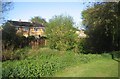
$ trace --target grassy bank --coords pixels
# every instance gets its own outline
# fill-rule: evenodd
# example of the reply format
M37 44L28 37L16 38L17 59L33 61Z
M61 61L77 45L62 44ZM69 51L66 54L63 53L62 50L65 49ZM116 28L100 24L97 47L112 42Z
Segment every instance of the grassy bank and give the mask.
M111 76L111 74L115 74L117 73L117 66L118 66L116 62L111 59L111 55L107 54L79 54L69 51L62 51L54 50L47 48L42 48L30 49L26 48L28 49L24 49L24 52L23 49L19 50L16 51L18 55L22 53L20 56L21 59L17 60L8 60L3 62L2 65L2 76L5 77L35 77L52 76L56 76L56 72L57 73L67 68L69 68L73 70L75 70L69 67L81 66L79 67L84 70L87 66L89 70L90 68L92 70L90 70L84 72L85 73L92 73L92 71L94 75L95 71L94 73L94 68L100 70L102 74L102 71L101 69L112 68L114 68L110 70L112 71L107 72L106 70L107 76ZM102 63L97 62L96 64L97 60L100 60L104 62ZM109 61L109 66L103 66L107 64ZM102 68L99 68L99 65L101 65L103 64ZM87 75L87 74L82 76L89 76L89 74ZM81 71L77 71L79 72L83 73ZM113 72L114 69L116 72ZM112 76L116 76L118 75L114 75ZM25 53L25 58L24 56ZM106 60L105 62L103 61ZM94 64L95 62L95 66ZM110 64L111 62L111 66ZM93 70L92 69L91 68L93 68ZM76 72L75 74L77 74ZM103 76L105 76L104 74ZM106 64L105 63L106 61ZM110 72L112 73L109 73Z

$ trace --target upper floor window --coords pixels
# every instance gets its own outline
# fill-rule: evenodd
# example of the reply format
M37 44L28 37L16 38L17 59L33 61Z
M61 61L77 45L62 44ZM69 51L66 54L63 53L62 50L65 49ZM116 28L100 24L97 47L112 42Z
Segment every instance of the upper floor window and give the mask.
M38 28L34 28L34 31L38 31Z
M24 27L24 31L28 31L29 29L29 27Z
M19 30L19 28L17 27L14 29Z

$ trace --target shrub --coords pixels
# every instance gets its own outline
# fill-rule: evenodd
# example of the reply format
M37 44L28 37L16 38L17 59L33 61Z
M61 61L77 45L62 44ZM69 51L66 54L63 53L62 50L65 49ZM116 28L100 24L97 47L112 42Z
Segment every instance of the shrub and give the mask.
M29 52L28 47L26 47L22 49L13 50L15 51L11 50L7 50L2 52L2 61L11 60L18 60L25 59L28 55Z
M35 38L34 36L28 36L27 39L30 43L32 41L36 39Z
M120 62L120 51L114 51L110 53L113 55L113 58L118 59Z

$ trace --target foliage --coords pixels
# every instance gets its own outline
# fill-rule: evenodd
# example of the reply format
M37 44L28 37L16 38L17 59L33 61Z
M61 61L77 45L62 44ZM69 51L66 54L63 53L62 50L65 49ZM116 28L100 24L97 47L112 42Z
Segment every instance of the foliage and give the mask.
M1 1L0 2L1 9L0 13L2 13L2 16L0 16L0 20L3 21L7 18L6 17L7 12L13 9L13 2L9 1L10 2L5 1L7 2Z
M21 60L27 57L29 52L27 51L29 51L28 48L28 47L23 48L25 49L19 49L12 51L14 50L6 50L2 52L2 61L13 60Z
M0 2L1 3L2 3L2 13L3 13L10 10L11 9L13 8L11 6L14 4L12 2Z
M2 28L1 32L2 30L2 37L3 35L2 40L2 49L4 50L8 49L6 50L14 50L18 48L23 48L27 46L29 46L29 44L30 42L35 40L35 37L34 36L30 36L26 37L25 36L16 34L17 29L16 31L15 26L12 25L8 22L6 22L6 23L2 25L3 30Z
M113 55L113 59L114 59L120 62L120 51L113 51L111 54Z
M5 49L9 47L9 46L13 46L14 47L16 43L16 37L17 39L15 27L9 24L10 23L6 23L1 27L3 27L2 32L2 36L3 36L2 38L2 42L4 46L3 50L5 47Z
M75 33L76 30L73 28L73 18L69 16L59 15L60 16L55 16L51 19L50 20L47 27L46 28L46 33L48 40L49 46L52 48L60 50L70 50L74 49L77 42L77 35Z
M5 24L3 24L2 28L3 26L2 33L2 37L3 35L2 40L3 50L7 50L5 49L9 50L13 50L17 48L22 48L28 45L27 38L24 36L20 36L16 34L16 30L15 27L10 24L10 23L6 22Z
M113 3L115 2L110 3L109 2L105 3L100 3L96 4L93 6L88 8L82 12L83 18L83 23L86 27L87 28L86 33L89 37L87 40L87 45L86 45L89 50L95 53L107 51L120 50L120 33L119 35L120 27L119 29L120 25L118 24L120 21L120 16L118 14L118 3Z
M80 38L78 44L77 48L78 50L77 49L78 53L80 53L88 54L88 51L86 49L86 40L84 38Z
M32 41L36 39L35 38L34 36L28 36L27 39L30 43Z
M42 24L42 25L46 26L47 23L46 20L38 16L34 16L36 17L31 18L31 22L38 24Z
M52 50L48 48L41 48L36 50L33 49L27 49L28 51L29 50L29 53L26 54L28 54L26 58L23 60L6 61L2 63L2 74L3 78L6 77L38 77L49 76L53 76L55 73L56 72L72 65L74 65L82 63L82 64L91 62L92 61L98 59L102 59L103 57L103 56L95 54L86 54L88 55L83 54L79 54L68 51L67 52L65 51ZM26 49L22 49L22 50L18 50L17 52L20 52L17 54L23 53L21 52L25 52L26 51L21 51Z

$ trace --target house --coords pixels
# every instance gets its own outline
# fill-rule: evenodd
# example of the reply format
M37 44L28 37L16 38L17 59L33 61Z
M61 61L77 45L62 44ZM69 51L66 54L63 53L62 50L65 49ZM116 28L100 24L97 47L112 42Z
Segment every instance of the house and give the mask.
M33 23L29 22L17 21L10 21L12 20L8 21L11 25L15 26L16 31L17 29L17 34L20 34L26 37L31 36L36 36L34 37L39 38L40 36L44 36L45 35L44 31L45 33L45 26L44 26L41 24Z
M77 30L76 33L77 35L78 33L78 37L81 38L86 38L87 36L84 32L84 30L82 28L81 30Z
M0 27L0 31L3 29L1 25Z

